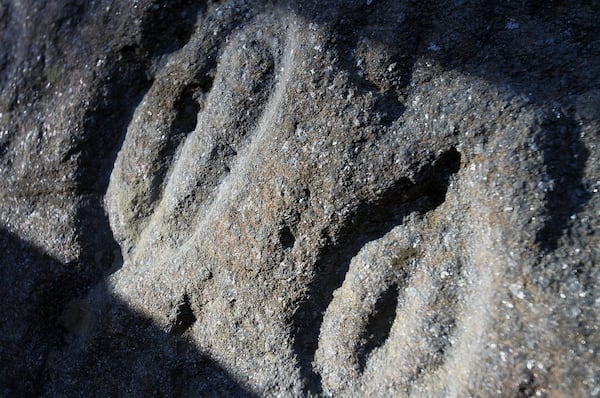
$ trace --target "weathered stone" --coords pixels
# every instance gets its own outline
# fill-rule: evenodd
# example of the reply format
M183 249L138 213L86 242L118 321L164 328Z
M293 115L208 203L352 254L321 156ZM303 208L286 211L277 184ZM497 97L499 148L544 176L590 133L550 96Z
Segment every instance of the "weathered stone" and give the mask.
M600 101L600 8L597 2L524 1L493 4L470 1L243 1L5 1L0 6L0 235L3 321L0 325L1 396L566 396L600 396L598 308L600 291L598 219Z

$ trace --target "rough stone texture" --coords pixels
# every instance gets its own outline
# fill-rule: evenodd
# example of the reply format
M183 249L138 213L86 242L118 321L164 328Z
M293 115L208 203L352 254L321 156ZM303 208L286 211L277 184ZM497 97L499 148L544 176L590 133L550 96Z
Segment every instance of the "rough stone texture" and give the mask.
M600 395L600 279L599 202L600 176L600 4L596 1L385 1L214 1L2 0L0 4L0 295L3 304L0 331L0 395L8 397L147 396L358 396L588 397Z

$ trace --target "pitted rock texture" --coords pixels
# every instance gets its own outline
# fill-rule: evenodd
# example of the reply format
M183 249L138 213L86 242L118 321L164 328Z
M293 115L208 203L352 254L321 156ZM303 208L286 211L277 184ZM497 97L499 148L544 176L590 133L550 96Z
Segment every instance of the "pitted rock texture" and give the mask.
M524 1L514 2L358 0L354 1L65 1L5 1L0 6L0 233L2 302L0 396L246 396L587 397L600 395L599 258L600 35L598 2Z

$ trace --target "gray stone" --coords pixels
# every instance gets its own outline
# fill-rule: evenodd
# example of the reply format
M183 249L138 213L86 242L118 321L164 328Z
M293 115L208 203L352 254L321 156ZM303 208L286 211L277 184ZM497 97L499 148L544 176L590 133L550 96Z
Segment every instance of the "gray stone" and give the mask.
M598 218L600 101L600 8L597 2L525 1L490 4L472 1L249 1L5 1L0 4L0 284L3 315L0 324L0 396L418 396L590 397L600 395L599 258Z

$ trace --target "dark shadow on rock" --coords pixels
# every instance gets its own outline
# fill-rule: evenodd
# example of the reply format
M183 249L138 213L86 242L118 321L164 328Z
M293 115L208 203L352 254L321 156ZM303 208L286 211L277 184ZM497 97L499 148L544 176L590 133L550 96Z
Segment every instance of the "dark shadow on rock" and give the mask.
M130 310L127 304L112 296L101 286L87 300L77 303L87 315L78 317L77 326L67 331L67 346L56 352L51 352L46 366L50 383L45 392L50 396L95 396L178 397L228 397L232 396L249 397L254 396L242 387L219 365L201 352L191 341L188 335L160 329L148 317Z
M38 396L44 383L44 362L50 348L62 344L64 335L56 326L63 307L72 297L72 275L65 274L63 265L6 230L0 228L0 299L2 303L2 315L0 323L0 331L3 343L0 349L0 396L12 397Z
M357 351L359 371L363 372L367 363L370 354L377 348L381 347L388 338L396 316L396 312L398 304L399 290L397 284L392 284L379 298L375 304L374 311L369 317L364 331L360 339L365 342Z
M540 181L541 189L546 192L545 200L546 210L544 226L537 232L536 241L544 252L554 251L558 245L558 241L568 228L571 216L577 214L591 198L591 193L587 191L583 182L585 165L590 153L580 140L580 130L577 124L573 119L561 114L557 114L550 120L542 124L541 134L537 138L537 143L543 151L544 163L546 169L545 177Z
M3 254L0 260L0 299L3 303L1 330L4 343L0 350L0 395L4 397L55 396L168 397L198 397L221 396L252 397L253 395L240 386L225 370L201 352L184 336L174 336L158 328L150 319L129 309L126 304L111 296L102 285L97 286L87 299L71 297L77 289L78 277L61 274L58 280L55 275L66 266L8 231L0 228L0 250Z

